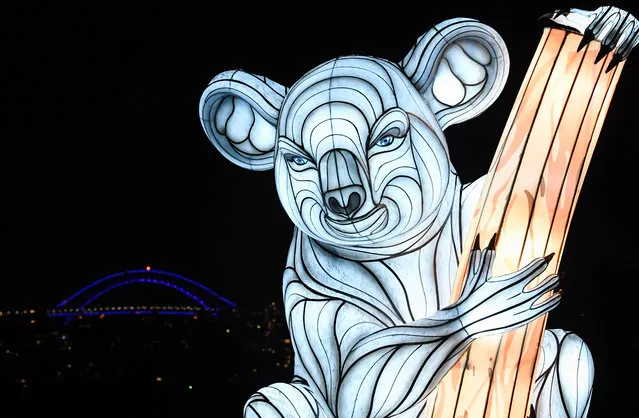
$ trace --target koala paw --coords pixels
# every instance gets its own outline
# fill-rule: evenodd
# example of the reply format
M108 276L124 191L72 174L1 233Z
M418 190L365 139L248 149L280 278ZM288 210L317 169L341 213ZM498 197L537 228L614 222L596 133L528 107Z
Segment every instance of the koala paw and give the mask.
M480 250L477 244L471 252L469 260L467 278L457 309L463 327L470 336L474 337L510 331L522 326L536 319L552 310L560 303L561 291L553 293L548 299L541 301L542 296L557 288L559 284L559 278L557 274L550 275L535 287L528 289L528 285L546 269L553 255L537 258L521 269L513 273L498 277L492 277L492 265L495 258L494 238L486 249Z
M578 49L580 50L593 40L601 41L601 49L595 61L597 63L609 53L614 51L613 57L606 70L608 71L627 58L631 51L639 42L639 23L636 18L629 13L616 7L610 6L604 6L592 11L577 9L565 9L559 10L547 16L551 21L560 26L577 32L583 35L583 39Z

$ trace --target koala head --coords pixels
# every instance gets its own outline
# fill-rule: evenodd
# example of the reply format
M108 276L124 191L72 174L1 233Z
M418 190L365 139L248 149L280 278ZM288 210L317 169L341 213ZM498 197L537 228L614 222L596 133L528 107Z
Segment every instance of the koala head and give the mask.
M266 78L238 70L221 73L211 81L200 100L200 118L208 138L224 156L241 167L253 170L274 169L278 195L285 210L298 228L330 250L345 257L361 260L381 259L415 249L437 235L449 214L459 181L450 160L443 131L446 127L475 117L493 103L504 86L509 66L507 51L502 39L494 30L472 19L457 18L442 22L422 36L399 64L377 58L360 56L341 57L320 65L306 74L289 89Z

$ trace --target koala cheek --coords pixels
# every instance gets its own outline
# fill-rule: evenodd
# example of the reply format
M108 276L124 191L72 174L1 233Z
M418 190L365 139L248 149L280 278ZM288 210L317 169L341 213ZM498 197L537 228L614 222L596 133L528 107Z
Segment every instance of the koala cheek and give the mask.
M282 204L285 210L293 222L297 226L306 231L314 225L320 225L318 212L323 213L323 209L319 184L319 179L315 170L309 170L302 172L297 172L288 169L287 163L282 160L276 164L276 181L278 193Z
M436 205L443 197L449 185L453 169L448 158L446 151L443 147L437 145L437 141L433 141L427 146L417 146L414 151L416 164L416 169L422 185L424 200L429 204Z
M415 164L410 148L406 147L406 149L398 150L402 153L394 153L390 158L381 158L382 155L373 157L369 164L371 176L371 183L373 195L376 201L384 194L384 190L396 177L408 177L417 181L419 176Z
M296 192L295 197L295 205L300 212L303 218L308 218L308 205L317 206L320 210L324 210L320 199L315 191L303 189ZM307 219L307 222L311 220L312 219ZM306 212L304 209L306 206Z
M318 176L314 170L307 170L310 172L300 172L290 171L290 187L293 193L297 208L302 208L302 202L308 199L315 201L321 205L322 202Z
M295 194L295 201L291 203L293 205L291 219L295 225L307 234L316 238L321 238L325 233L322 226L325 212L323 206L316 193L312 190L302 189Z
M398 233L403 232L418 223L422 218L424 205L420 181L408 176L399 176L389 183L385 189L384 198L391 200L396 206L399 212L398 223L396 228Z

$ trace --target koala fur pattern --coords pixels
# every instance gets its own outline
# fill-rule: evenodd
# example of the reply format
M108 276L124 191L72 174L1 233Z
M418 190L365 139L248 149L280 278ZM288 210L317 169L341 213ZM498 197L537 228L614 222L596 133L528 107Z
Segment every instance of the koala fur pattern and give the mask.
M539 297L558 287L557 275L550 275L532 290L523 289L546 269L548 258L539 257L517 272L496 278L490 277L495 248L473 249L461 299L451 305L451 293L468 228L482 188L483 178L463 186L451 162L443 131L446 127L475 117L492 104L502 90L509 68L508 53L501 37L491 28L472 19L458 18L444 21L422 36L399 64L367 56L339 57L315 67L289 89L269 79L239 70L219 73L203 92L199 113L208 138L225 157L241 167L253 170L274 170L278 197L296 228L284 272L283 296L294 352L294 380L259 389L245 404L244 417L420 417L439 381L476 337L512 330L550 311L559 303L559 292L543 303L535 303ZM594 369L591 354L579 336L560 330L545 330L533 401L537 417L585 417L590 403Z

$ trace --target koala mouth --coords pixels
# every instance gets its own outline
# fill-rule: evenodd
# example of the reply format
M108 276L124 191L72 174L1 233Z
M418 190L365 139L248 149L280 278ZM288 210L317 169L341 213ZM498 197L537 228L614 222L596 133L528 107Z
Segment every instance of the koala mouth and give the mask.
M377 205L375 208L366 214L358 217L338 220L326 216L325 218L329 227L336 232L341 234L350 235L369 236L377 232L385 227L388 221L388 213L385 205Z

